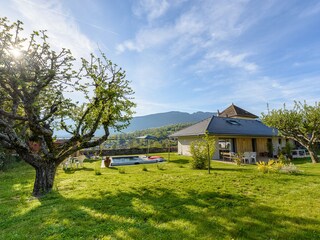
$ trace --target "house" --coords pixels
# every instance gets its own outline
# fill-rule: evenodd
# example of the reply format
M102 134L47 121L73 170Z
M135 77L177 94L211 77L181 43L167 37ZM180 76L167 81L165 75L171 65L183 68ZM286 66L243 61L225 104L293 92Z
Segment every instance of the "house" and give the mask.
M278 130L274 128L271 128L265 125L259 120L257 116L233 104L221 112L218 111L218 116L213 116L177 132L169 136L178 140L178 153L182 155L190 155L190 145L192 141L201 139L206 132L210 135L215 136L216 142L214 159L221 159L222 153L229 152L256 152L257 156L278 155L278 150L285 146L287 140L279 136L278 135ZM273 147L273 151L271 154L270 149L271 143Z

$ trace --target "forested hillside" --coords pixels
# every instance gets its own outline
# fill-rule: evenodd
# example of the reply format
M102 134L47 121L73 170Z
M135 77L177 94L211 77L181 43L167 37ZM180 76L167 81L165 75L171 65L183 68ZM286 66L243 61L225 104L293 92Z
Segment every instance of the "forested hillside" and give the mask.
M106 142L104 147L113 149L122 148L137 148L146 147L148 140L136 138L142 136L149 135L153 136L157 138L157 140L149 140L149 147L158 147L160 148L168 146L168 136L173 133L180 130L193 124L194 123L182 123L156 128L151 128L143 130L135 131L131 133L124 133L112 135ZM177 145L176 141L170 141L170 146L175 146Z
M190 113L175 111L170 111L172 112L159 113L142 116L135 117L132 119L130 124L127 129L124 130L125 133L136 131L153 128L156 128L165 126L178 124L183 123L194 123L205 119L213 116L214 114L215 113L207 112L197 112L190 114Z

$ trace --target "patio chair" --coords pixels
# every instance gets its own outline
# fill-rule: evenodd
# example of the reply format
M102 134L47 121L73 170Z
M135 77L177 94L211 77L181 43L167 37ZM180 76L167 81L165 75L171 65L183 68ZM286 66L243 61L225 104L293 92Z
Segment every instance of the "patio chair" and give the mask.
M78 169L79 165L82 167L83 167L83 162L86 158L86 156L85 155L81 155L75 158L75 163Z
M68 157L68 158L64 160L61 164L62 168L64 169L68 169L70 165L71 169L73 166L73 159L70 157Z
M251 152L250 155L250 164L252 162L256 163L256 154L257 156L256 152Z
M251 153L249 152L244 152L243 154L243 158L242 158L244 163L250 163L251 161Z

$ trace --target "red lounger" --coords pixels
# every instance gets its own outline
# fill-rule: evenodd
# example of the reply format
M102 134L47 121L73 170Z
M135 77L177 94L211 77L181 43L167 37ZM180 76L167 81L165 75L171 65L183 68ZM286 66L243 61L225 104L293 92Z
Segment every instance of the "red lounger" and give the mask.
M160 156L152 156L148 157L148 159L157 159L162 157Z

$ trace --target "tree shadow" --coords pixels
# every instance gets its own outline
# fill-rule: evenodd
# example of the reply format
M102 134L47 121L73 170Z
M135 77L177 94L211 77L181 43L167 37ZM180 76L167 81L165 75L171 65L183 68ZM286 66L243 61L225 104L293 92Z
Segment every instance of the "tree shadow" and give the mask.
M92 163L100 161L101 163L102 159L100 158L101 159L97 158L87 158L83 161L86 163Z
M189 160L183 159L178 159L174 160L170 160L170 163L181 164L188 164L189 162Z
M236 172L245 172L250 171L251 173L252 169L251 169L239 167L229 168L219 168L213 167L212 170L227 172L227 171Z
M199 192L191 190L185 191L183 195L166 188L158 187L152 189L145 187L138 187L126 192L121 191L115 192L105 189L92 193L93 197L83 198L68 198L55 191L40 199L41 205L21 214L14 214L6 219L6 224L31 224L28 220L32 219L32 225L39 227L38 234L43 238L75 239L79 238L90 239L112 238L117 239L236 239L315 239L320 236L320 229L309 227L320 225L320 220L303 217L293 217L280 212L276 208L258 203L252 198L243 195L222 193L214 191ZM27 237L32 238L32 233L22 233ZM44 217L34 219L34 215Z
M120 169L114 166L110 166L112 167L108 167L108 169L113 170L118 170Z
M296 165L304 164L308 163L312 163L310 156L309 158L297 158L292 160L291 162Z
M75 172L82 171L94 171L94 170L93 168L83 167L76 168L72 167L72 168L63 169L64 173L69 174L74 174Z

